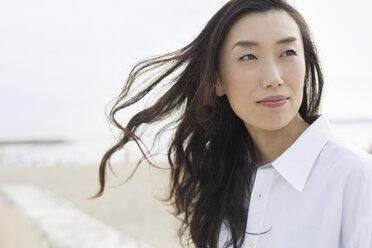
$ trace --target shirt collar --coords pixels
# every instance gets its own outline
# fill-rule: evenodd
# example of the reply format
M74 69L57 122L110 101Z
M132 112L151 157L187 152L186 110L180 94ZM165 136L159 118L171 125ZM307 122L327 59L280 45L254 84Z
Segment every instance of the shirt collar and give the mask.
M300 192L302 192L311 170L319 154L332 134L333 133L328 121L322 114L305 130L289 148L276 159L271 164L285 180Z

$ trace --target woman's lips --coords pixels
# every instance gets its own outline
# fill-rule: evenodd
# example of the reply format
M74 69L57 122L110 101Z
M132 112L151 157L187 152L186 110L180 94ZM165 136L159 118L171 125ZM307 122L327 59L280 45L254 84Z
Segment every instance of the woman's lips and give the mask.
M264 106L271 107L278 107L283 105L288 101L289 97L287 98L283 98L276 100L271 100L259 101L258 103Z

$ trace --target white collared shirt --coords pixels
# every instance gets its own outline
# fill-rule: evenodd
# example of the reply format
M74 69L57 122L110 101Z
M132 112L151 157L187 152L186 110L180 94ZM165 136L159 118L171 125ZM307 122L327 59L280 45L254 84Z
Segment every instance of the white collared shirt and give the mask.
M315 120L287 150L271 163L258 168L256 173L249 206L246 232L256 233L269 232L259 235L246 234L243 247L248 248L372 248L372 155L342 142L335 137L326 118L322 115ZM223 247L229 236L227 228L223 224L219 238L219 247Z

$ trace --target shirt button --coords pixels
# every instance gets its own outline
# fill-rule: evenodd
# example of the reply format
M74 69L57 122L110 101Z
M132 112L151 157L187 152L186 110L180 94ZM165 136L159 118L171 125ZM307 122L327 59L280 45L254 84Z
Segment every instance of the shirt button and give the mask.
M286 183L284 178L281 179L281 184L284 185Z
M247 246L248 244L248 248L253 248L254 247L254 243L252 241L248 241Z

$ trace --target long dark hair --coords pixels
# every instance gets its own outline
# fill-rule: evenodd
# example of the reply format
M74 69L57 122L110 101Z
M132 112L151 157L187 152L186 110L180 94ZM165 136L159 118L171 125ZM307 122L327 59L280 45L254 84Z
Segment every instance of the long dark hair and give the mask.
M308 26L300 14L283 0L232 0L225 4L211 19L195 40L180 50L139 62L132 70L122 91L110 113L110 121L123 132L122 138L103 156L100 166L99 177L101 187L96 196L101 196L105 188L105 174L111 156L122 148L130 141L136 142L145 159L149 159L138 134L140 126L164 120L178 112L174 133L168 148L168 159L171 171L170 191L168 200L174 205L176 214L182 217L182 224L179 230L179 236L194 244L198 248L217 247L220 229L224 222L232 238L225 244L240 247L244 239L248 211L247 198L249 202L251 178L260 157L242 120L237 117L231 108L226 96L216 97L215 86L217 79L219 52L229 30L236 20L244 14L252 12L263 12L275 9L284 10L295 20L301 32L304 48L306 68L306 76L302 103L298 112L306 122L312 123L318 116L323 84L323 78L315 47L311 39ZM153 104L134 115L124 127L115 119L116 113L140 101L165 80L169 88ZM145 87L133 95L133 88L139 77L153 71L157 73L145 81Z

